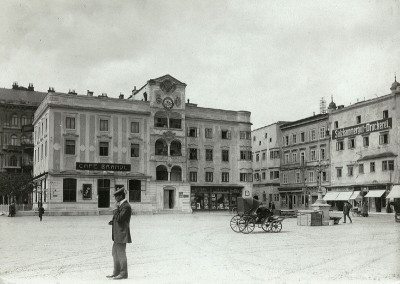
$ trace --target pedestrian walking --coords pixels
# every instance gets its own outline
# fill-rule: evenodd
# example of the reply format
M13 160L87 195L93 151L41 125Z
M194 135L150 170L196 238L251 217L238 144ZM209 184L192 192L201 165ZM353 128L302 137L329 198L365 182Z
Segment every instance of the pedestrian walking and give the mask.
M275 206L274 202L271 202L271 210L275 210Z
M345 201L344 205L343 206L343 211L344 219L343 223L346 223L346 215L349 219L351 224L352 222L352 221L349 214L350 211L352 206L349 202Z
M113 212L113 219L107 224L112 225L112 240L114 241L112 249L112 253L114 265L113 273L106 277L116 280L124 279L128 278L128 273L126 251L126 244L132 242L130 232L130 224L129 226L132 210L131 212L131 207L125 197L125 191L124 187L123 187L115 191L114 195L116 202Z
M44 213L44 209L41 203L40 202L38 210L40 221L42 221L42 217Z
M368 217L368 202L366 201L364 201L362 207L362 211L361 213L362 217Z

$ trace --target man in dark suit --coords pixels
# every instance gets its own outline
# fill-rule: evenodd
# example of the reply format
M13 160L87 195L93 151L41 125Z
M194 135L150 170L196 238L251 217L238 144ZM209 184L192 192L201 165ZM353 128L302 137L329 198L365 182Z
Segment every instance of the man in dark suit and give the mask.
M114 264L113 274L106 277L116 280L124 279L128 278L127 260L126 253L126 243L131 243L130 227L129 225L132 211L129 203L125 198L125 192L124 188L119 188L121 189L117 189L114 195L116 202L115 207L113 211L113 219L109 223L109 225L112 225L112 240L114 241L112 249L112 253Z

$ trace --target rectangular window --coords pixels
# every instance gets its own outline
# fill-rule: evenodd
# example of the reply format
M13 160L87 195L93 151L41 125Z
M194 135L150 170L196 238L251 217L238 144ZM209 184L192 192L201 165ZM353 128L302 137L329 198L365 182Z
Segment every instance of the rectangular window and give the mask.
M278 150L270 150L270 157L271 161L273 159L279 159L280 157L280 151Z
M265 160L266 158L266 153L264 151L262 154L262 160Z
M251 140L251 133L252 132L248 131L246 133L246 138L247 140Z
M240 131L240 139L246 139L246 132L244 131Z
M359 172L360 174L364 174L364 164L359 164Z
M265 180L266 178L266 172L262 172L262 180Z
M66 117L66 128L69 129L75 129L75 118L73 117Z
M305 142L305 132L301 132L300 137L300 142Z
M198 160L198 149L196 148L189 148L189 160Z
M348 149L354 149L355 147L355 138L348 138Z
M313 171L309 171L309 182L314 182L315 180L315 176Z
M321 148L320 151L320 160L325 160L326 158L326 153L325 148Z
M344 150L344 141L337 141L336 144L336 149L337 151Z
M256 154L256 162L259 162L259 154Z
M205 128L205 138L211 139L213 137L212 133L213 134L212 128Z
M360 115L356 117L356 123L359 124L361 123L361 115Z
M384 110L383 113L383 119L388 118L389 117L388 112L388 110Z
M339 126L338 121L335 121L334 123L334 127L336 130Z
M339 178L342 177L342 168L338 168L336 169L337 173L337 177Z
M198 128L194 127L189 127L187 131L187 136L190 137L198 137Z
M292 153L292 161L293 163L297 163L297 153Z
M348 172L348 176L353 176L353 166L347 166Z
M75 140L66 140L65 154L70 155L75 155Z
M326 132L325 127L322 127L318 130L320 130L320 139L321 139L325 138Z
M310 138L311 136L311 141L317 140L316 139L316 131L314 128L312 131L311 129Z
M317 159L316 150L315 149L311 149L310 154L311 161L316 161Z
M364 136L363 139L363 145L364 147L368 147L369 145L369 136Z
M181 129L182 127L182 120L179 118L170 118L169 121L169 127L175 129Z
M288 178L287 174L283 174L283 184L287 184L288 182Z
M389 160L388 163L388 170L390 171L394 171L394 160Z
M191 182L197 182L197 172L191 171L189 175L190 181Z
M322 174L322 181L325 181L323 182L327 181L327 172L323 171Z
M131 144L131 157L139 157L139 144Z
M295 177L295 181L296 183L300 183L300 173L298 172L296 172Z
M213 172L206 172L205 175L205 181L208 182L213 182Z
M211 149L206 149L206 161L213 161L213 150Z
M293 134L292 136L293 144L296 144L297 142L297 134Z
M389 133L382 133L381 135L380 133L379 140L379 144L389 144Z
M222 182L229 182L229 172L222 172Z
M106 120L100 119L100 131L108 131L108 120Z
M222 150L222 161L225 162L229 162L229 150Z
M129 189L129 201L132 202L141 202L141 189L142 191L141 185L141 181L139 180L135 180L129 180L129 185L128 183ZM121 188L124 186L122 185L115 185L116 190ZM107 180L108 182L108 188L109 186L109 180Z
M231 138L231 131L227 130L222 130L221 133L221 137L222 139L226 139L230 140Z
M139 122L131 122L131 133L139 133Z
M251 160L252 158L252 152L250 151L240 151L240 159L243 160Z
M284 145L287 146L289 145L289 136L285 136L284 139Z
M286 153L285 156L285 164L289 164L290 160L289 153Z
M240 181L243 182L247 181L247 173L240 173Z
M258 181L259 179L259 173L255 173L254 176L254 180Z
M109 144L108 142L100 142L99 147L99 155L102 156L108 156Z
M370 172L375 172L375 162L370 162Z
M76 179L70 178L66 178L64 179L63 180L63 202L76 202L77 181Z

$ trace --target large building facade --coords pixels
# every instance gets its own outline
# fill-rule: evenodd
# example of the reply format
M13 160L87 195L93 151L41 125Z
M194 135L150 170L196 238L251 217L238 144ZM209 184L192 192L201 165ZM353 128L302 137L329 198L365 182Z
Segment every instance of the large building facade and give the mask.
M282 132L282 139L281 168L279 192L281 196L281 208L286 209L304 209L308 208L317 200L319 187L325 191L326 186L330 185L330 138L328 130L328 114L318 114L300 120L283 124L280 128Z
M391 87L391 94L354 104L346 107L340 106L331 110L329 117L329 124L331 128L332 145L331 150L331 181L330 192L355 192L356 203L368 201L369 211L383 212L387 205L386 198L393 185L400 183L399 159L400 149L400 84L395 80Z
M185 84L170 76L166 76L149 80L140 90L134 90L130 98L109 98L105 94L96 97L90 92L86 95L66 94L50 92L36 111L34 122L34 173L36 185L35 202L42 202L49 210L92 210L96 212L109 209L113 201L112 194L116 188L124 187L135 212L190 212L194 210L227 210L235 206L237 197L251 195L252 184L251 141L245 137L251 130L250 113L246 111L236 111L202 108L192 103L186 102Z
M281 208L281 199L279 194L281 163L281 146L282 136L280 127L284 122L278 122L273 124L253 130L252 135L253 163L253 169L254 173L253 178L253 196L258 196L259 200L268 205L274 203L276 209Z

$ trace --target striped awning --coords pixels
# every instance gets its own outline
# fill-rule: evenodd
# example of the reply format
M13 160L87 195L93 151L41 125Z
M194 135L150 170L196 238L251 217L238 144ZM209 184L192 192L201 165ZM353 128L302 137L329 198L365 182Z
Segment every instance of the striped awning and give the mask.
M339 192L339 194L336 198L335 200L338 201L348 201L352 195L354 193L352 192Z
M360 191L354 191L350 197L349 199L352 200L356 199L360 194Z
M336 200L336 198L339 194L339 192L327 192L323 199L323 200L327 201L331 201Z

